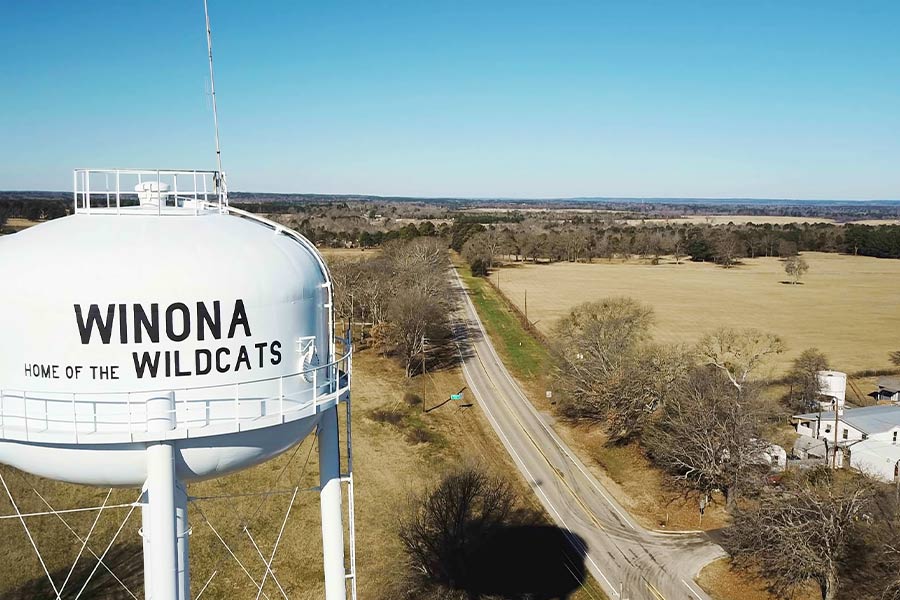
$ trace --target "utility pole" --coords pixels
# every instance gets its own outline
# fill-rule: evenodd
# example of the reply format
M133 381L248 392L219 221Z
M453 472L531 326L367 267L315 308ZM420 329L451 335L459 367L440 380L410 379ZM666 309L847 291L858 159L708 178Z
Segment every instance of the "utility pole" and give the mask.
M425 347L427 339L424 334L422 337L422 370L423 368L422 377L422 407L423 415L426 411L426 378L427 374L426 363L426 351Z
M527 295L527 288L524 292L524 312L526 321L526 325L528 325L531 323L528 319Z
M838 448L838 399L834 397L834 446L832 460L832 468L836 470L836 460Z

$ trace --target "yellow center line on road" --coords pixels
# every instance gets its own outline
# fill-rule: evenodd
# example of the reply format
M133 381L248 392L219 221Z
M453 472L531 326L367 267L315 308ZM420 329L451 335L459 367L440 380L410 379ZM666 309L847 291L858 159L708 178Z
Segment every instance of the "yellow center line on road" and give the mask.
M647 588L653 595L657 600L666 600L659 590L648 581L645 578L644 582Z
M490 384L497 391L497 396L507 407L512 416L518 424L521 430L548 465L557 479L565 488L582 509L592 522L600 529L605 531L606 529L593 512L568 483L560 470L552 462L528 430L508 401L504 397L504 395L494 382L492 378L488 377ZM474 353L478 359L485 373L488 374L487 367L478 352Z

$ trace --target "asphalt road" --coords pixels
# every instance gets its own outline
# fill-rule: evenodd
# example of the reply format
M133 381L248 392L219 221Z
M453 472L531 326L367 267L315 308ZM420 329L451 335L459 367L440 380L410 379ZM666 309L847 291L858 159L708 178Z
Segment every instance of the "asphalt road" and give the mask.
M456 285L462 297L456 331L463 360L463 370L469 388L519 470L557 525L573 533L573 543L584 545L586 567L612 600L660 600L711 599L693 580L704 564L726 554L723 549L701 533L658 533L643 528L620 506L553 430L550 417L537 411L508 372L489 339L462 282L454 270Z

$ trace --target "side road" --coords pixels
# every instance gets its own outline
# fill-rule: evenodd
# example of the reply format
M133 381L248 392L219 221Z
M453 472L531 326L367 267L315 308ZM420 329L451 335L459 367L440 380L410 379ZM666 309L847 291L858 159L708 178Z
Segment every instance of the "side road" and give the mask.
M612 600L712 600L692 579L706 563L725 555L724 550L703 534L661 534L644 529L619 505L552 429L547 418L537 411L508 372L488 337L462 281L454 268L452 284L460 297L460 307L455 331L463 360L463 371L470 389L519 470L557 525L570 531L583 540L586 566Z

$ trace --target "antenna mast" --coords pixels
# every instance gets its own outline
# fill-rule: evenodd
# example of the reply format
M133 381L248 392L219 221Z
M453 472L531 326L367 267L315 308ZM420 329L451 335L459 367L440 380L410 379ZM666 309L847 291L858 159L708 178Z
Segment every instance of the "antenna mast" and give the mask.
M208 0L204 0L204 7L206 26L206 34L208 50L210 85L214 121L215 137L215 143L217 166L217 170L220 176L222 175L222 166L220 145L216 98L214 79L213 58L212 50L211 33L208 5Z

